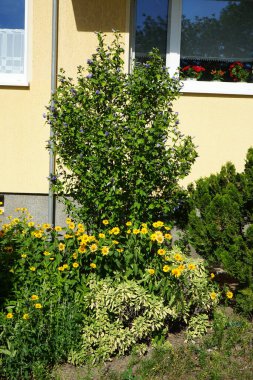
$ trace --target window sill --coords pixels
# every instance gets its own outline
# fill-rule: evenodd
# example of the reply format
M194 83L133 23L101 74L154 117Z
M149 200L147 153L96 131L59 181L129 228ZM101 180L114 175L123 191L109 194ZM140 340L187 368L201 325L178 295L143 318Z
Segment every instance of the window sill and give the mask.
M29 87L29 85L30 85L28 81L1 81L0 79L0 87Z
M26 74L0 74L0 86L9 87L7 86L14 87L29 87L29 83L28 78Z
M241 95L253 95L253 83L231 82L218 82L196 81L189 81L185 80L187 81L183 81L183 86L181 92L184 93L204 93L208 94Z

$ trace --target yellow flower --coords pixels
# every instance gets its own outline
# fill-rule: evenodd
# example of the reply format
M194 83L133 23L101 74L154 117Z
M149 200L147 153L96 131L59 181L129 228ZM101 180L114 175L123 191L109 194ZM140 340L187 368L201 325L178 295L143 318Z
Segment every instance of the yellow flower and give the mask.
M211 272L210 277L212 280L215 276L215 274L213 273L212 274Z
M24 320L28 320L29 319L29 315L30 314L26 313L22 315L24 316L22 317Z
M90 267L94 269L96 268L96 264L94 263L90 263Z
M88 242L89 238L90 237L86 234L84 234L77 239L80 240L82 244L86 244Z
M148 229L146 227L142 227L142 229L140 231L141 234L145 234L148 233Z
M157 222L157 227L163 227L164 225L165 224L161 221L157 221L156 224Z
M147 228L147 223L142 223L141 226L145 228Z
M213 300L215 300L217 298L217 294L215 292L211 292L210 294L210 298Z
M133 234L137 235L138 234L140 233L140 230L138 229L133 229Z
M160 249L157 251L158 255L162 255L161 256L165 255L166 252L165 249Z
M96 243L96 239L95 236L91 235L92 236L88 236L88 242L90 242L95 241Z
M158 227L158 223L156 222L155 222L152 224L154 228L157 228Z
M174 256L174 259L177 261L182 261L183 260L182 256L178 253L177 252Z
M150 275L154 275L155 273L155 269L149 268L151 269L147 269L147 271Z
M232 299L233 297L233 293L231 291L227 291L226 294L226 296L228 299Z
M37 238L41 238L43 235L42 231L34 231L33 230L32 235Z
M151 234L150 239L153 241L157 240L156 239L156 234L152 233L154 234Z
M124 250L125 249L121 248L116 250L120 253L124 251Z
M162 244L160 243L163 243L164 239L163 233L160 231L155 231L155 239L158 243Z
M37 303L34 305L36 309L41 309L42 307L43 306L39 303Z
M120 233L120 229L117 227L112 228L109 232L109 234L119 235L118 234Z
M73 237L73 235L65 234L64 237L66 239L74 238Z
M74 268L78 268L79 267L79 263L75 262L74 261L73 266Z
M103 246L101 250L103 256L104 255L108 255L109 251L109 247Z
M132 223L133 222L130 221L126 222L126 226L128 226L128 227L132 225Z
M65 244L61 243L59 243L58 247L59 251L64 251L65 249Z
M98 247L97 244L92 244L90 247L91 252L93 252L97 251Z
M68 269L69 268L68 264L63 264L63 268L66 269Z
M189 264L188 267L189 270L195 270L196 269L196 265L194 264Z
M81 223L80 222L77 226L78 230L80 233L84 233L85 232L85 228L83 224Z
M128 233L126 234L130 234L131 232L131 230L129 228L126 232Z
M52 257L50 257L49 260L53 261L55 259Z
M27 254L21 254L22 259L23 258L26 258L27 256Z
M172 271L172 275L176 276L174 277L179 277L181 274L181 272L179 268L176 268L172 269L171 273Z
M109 223L109 221L108 220L104 220L101 222L105 225L108 225Z
M47 223L44 223L42 226L43 229L47 229L51 227L51 225Z
M104 239L105 238L105 234L103 233L99 233L99 238Z
M39 299L38 295L34 295L34 293L31 297L31 300L35 301L33 300L38 300Z
M112 241L114 245L116 245L120 243L116 240L114 240Z
M68 225L69 229L74 230L75 228L75 224L72 222L68 223Z
M55 229L55 231L59 232L62 231L62 227L60 226L56 226Z
M72 257L75 259L77 259L78 255L76 251L75 253L73 253Z
M33 222L29 222L28 225L28 227L32 227L36 224Z
M32 266L29 268L31 272L32 270L33 272L36 271L36 267Z
M3 214L3 210L1 208L0 210L0 215L2 215Z
M165 230L169 231L170 229L171 231L171 227L169 226L165 226Z
M64 271L64 270L63 266L59 266L61 267L58 267L59 272L60 271Z
M171 240L172 239L172 235L168 233L167 232L164 236L166 239Z
M87 247L83 244L81 244L78 249L78 252L83 253L87 251L86 248Z
M169 256L165 256L164 259L166 261L170 261L170 257Z
M45 256L49 256L51 253L47 251L43 251L45 252L43 253Z
M19 218L15 218L12 220L12 224L16 225L14 224L16 224L20 221Z
M13 317L13 313L9 312L8 314L7 312L6 318L8 319L12 319Z
M182 271L185 269L185 265L182 265L182 264L178 266L178 269Z
M163 270L164 272L168 272L170 269L171 268L167 265L165 265L164 267L163 265Z

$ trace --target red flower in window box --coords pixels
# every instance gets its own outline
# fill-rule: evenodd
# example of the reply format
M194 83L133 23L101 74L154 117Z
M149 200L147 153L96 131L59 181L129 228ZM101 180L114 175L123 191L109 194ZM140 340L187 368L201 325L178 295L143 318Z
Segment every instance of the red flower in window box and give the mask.
M198 80L202 77L203 73L205 70L205 68L201 66L197 65L187 65L181 69L182 77L185 78L194 78L197 80Z
M250 72L246 69L245 69L243 64L241 62L237 61L235 62L234 62L229 66L229 70L230 76L235 82L247 82L248 78L249 78Z

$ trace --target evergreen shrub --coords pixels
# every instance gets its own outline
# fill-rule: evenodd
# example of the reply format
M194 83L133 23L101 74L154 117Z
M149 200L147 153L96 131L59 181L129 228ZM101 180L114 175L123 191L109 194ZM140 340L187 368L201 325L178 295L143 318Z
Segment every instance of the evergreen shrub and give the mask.
M211 265L218 265L225 269L225 271L234 277L239 284L240 290L244 289L238 296L238 305L242 305L244 310L246 310L245 305L250 301L251 306L247 305L247 313L253 310L252 293L253 279L252 275L253 265L253 148L250 148L247 153L244 172L240 173L236 172L235 166L231 163L224 165L219 173L206 178L202 178L197 181L195 185L189 185L189 201L191 210L186 228L189 241L200 255L204 257Z

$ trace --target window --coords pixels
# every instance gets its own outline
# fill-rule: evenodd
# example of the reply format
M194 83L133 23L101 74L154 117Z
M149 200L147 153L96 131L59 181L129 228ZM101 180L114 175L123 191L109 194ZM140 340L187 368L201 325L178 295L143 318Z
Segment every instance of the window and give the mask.
M0 85L27 85L27 14L28 0L1 0L0 3Z
M240 94L253 95L253 0L135 0L135 16L133 52L133 57L140 62L145 62L148 53L152 47L158 47L172 75L180 68L184 83L183 92L198 92ZM190 81L190 77L196 79Z

